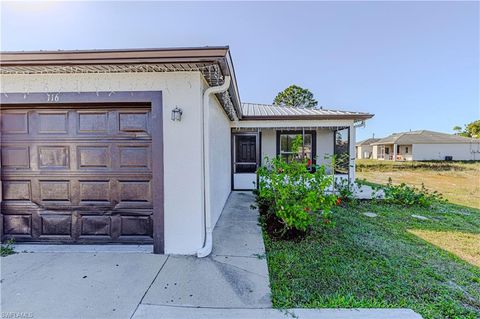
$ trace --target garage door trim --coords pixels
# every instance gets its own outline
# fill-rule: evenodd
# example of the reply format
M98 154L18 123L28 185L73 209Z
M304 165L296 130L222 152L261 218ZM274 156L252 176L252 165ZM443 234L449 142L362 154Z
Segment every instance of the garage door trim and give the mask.
M39 108L48 107L57 107L66 106L74 104L78 105L81 104L90 105L94 108L95 104L124 105L127 103L134 105L143 104L149 104L151 108L152 132L152 174L153 230L154 253L159 254L164 253L164 178L163 163L164 159L163 150L163 132L162 91L125 91L123 92L76 92L30 93L26 94L22 93L3 93L0 97L0 105L5 106L23 107L34 106ZM3 238L3 215L0 213L0 234ZM0 188L0 203L2 201Z

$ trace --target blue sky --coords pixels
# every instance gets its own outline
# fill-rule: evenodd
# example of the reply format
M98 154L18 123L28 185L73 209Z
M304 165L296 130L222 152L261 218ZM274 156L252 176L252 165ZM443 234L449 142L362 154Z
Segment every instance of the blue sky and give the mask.
M357 141L374 135L381 136L400 131L424 129L452 132L453 126L467 123L480 118L479 82L479 2L284 2L233 2L179 3L147 2L3 3L1 9L1 50L77 49L165 47L220 45L229 45L233 56L242 102L271 103L277 92L294 83L311 90L321 106L330 108L370 112L376 114L366 127L358 130Z

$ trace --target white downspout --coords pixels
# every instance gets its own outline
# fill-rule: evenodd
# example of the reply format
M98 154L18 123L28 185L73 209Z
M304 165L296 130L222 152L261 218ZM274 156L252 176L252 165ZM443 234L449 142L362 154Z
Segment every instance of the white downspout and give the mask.
M202 150L203 168L202 172L203 182L203 202L204 224L204 244L197 252L197 257L201 258L207 256L211 253L213 240L212 235L213 230L211 217L210 185L210 168L209 135L209 99L211 94L223 93L229 89L231 81L231 76L225 76L223 85L207 88L204 92L203 97L202 112L203 116L202 131Z

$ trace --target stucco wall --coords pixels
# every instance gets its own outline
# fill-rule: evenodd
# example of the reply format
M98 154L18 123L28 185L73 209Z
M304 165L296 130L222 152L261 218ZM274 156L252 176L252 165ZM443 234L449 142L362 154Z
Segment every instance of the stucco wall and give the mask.
M351 181L355 181L355 164L356 166L355 158L355 154L356 134L356 129L353 124L350 126L349 145L349 153L350 157L349 162L349 177Z
M475 144L414 144L412 147L412 156L413 160L444 160L446 156L453 156L453 160L480 160L480 142Z
M210 123L209 142L210 140L210 195L211 209L212 225L215 225L222 212L222 210L231 191L231 145L230 122L228 118L216 97L211 97L209 105Z
M272 158L276 157L276 130L272 129L262 129L261 134L261 162L263 166L265 158L265 157Z
M317 143L316 147L317 159L317 164L321 165L325 165L327 168L331 166L331 157L334 152L334 132L329 129L317 129Z
M165 253L192 254L203 244L201 188L201 118L200 114L202 93L202 78L200 72L177 72L175 73L128 73L106 74L55 74L33 75L2 75L1 80L1 92L13 93L44 92L147 91L163 91L163 114L164 148L165 224ZM170 118L170 111L177 106L181 107L183 111L182 122L173 122Z
M377 145L373 145L375 146L372 146L372 159L378 159L380 149Z
M356 158L359 159L367 159L373 157L373 147L370 145L362 145L356 147Z

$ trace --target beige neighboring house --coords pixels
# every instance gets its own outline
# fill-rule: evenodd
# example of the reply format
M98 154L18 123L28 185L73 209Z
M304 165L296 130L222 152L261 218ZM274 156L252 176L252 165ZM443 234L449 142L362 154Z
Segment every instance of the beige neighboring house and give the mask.
M376 142L380 140L379 138L368 138L370 139L363 140L357 143L356 146L356 158L359 159L371 159L373 155L373 148L372 143Z
M470 138L444 133L425 130L413 131L400 133L396 133L372 143L372 158L380 160L422 161L433 160L480 160L480 139Z

